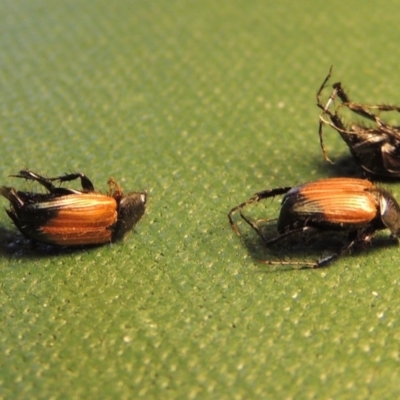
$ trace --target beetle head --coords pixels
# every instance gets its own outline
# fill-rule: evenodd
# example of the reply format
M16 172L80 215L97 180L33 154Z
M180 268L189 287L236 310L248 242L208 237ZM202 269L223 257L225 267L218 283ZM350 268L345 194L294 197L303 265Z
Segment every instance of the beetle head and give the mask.
M385 226L390 230L392 234L396 236L400 236L400 207L396 200L391 193L383 189L379 189L379 197L380 211L381 219Z
M134 192L123 196L118 203L118 219L113 230L113 241L121 240L125 234L133 228L141 218L145 211L147 199L147 194L144 192Z

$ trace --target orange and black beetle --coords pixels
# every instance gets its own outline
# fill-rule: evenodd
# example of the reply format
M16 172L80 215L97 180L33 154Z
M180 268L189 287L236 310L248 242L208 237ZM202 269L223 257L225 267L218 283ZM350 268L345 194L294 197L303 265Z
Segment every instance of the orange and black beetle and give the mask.
M296 187L285 187L262 191L257 193L245 202L233 208L228 215L232 228L240 235L236 224L233 219L233 213L238 211L243 219L258 233L268 246L290 235L307 231L336 230L348 231L348 238L343 247L337 252L319 260L315 263L305 262L280 262L264 261L269 264L305 264L314 267L322 267L337 258L344 252L352 248L354 244L368 242L377 230L389 229L393 236L398 236L400 232L400 206L390 192L375 186L368 180L345 178L330 178L304 184ZM259 225L244 215L242 209L246 206L277 195L284 195L277 224L278 236L269 239L264 236Z
M394 111L400 112L400 107L382 104L380 105L365 105L351 102L344 90L340 82L333 83L333 91L328 100L325 106L321 103L320 96L326 85L331 75L332 67L317 93L317 105L322 111L319 120L319 133L321 149L326 160L331 162L327 154L323 141L322 135L323 125L328 125L338 132L349 148L351 153L355 160L363 169L368 175L390 178L400 178L400 127L388 124L377 114L380 113ZM346 108L352 112L364 118L371 126L355 123L347 126L343 123L338 111L342 108ZM333 112L330 109L337 96L341 102Z
M105 195L95 192L92 182L83 173L74 173L52 178L46 178L28 170L21 170L15 177L36 181L47 189L49 193L37 193L18 191L11 187L0 187L0 194L9 200L11 207L5 211L24 236L34 241L61 246L79 246L103 244L121 239L141 218L146 210L146 192L135 192L124 195L117 183L111 177L108 182L110 189L109 195ZM75 180L80 178L82 190L54 186L52 182L56 181L60 183Z

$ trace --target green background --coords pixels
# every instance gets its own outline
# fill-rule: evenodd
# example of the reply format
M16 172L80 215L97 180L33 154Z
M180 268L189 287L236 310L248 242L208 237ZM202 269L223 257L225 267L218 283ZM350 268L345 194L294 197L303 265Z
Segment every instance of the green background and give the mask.
M254 398L305 399L392 399L400 396L399 249L388 242L384 231L368 250L340 258L332 267L316 270L261 265L254 256L270 257L250 231L241 240L231 230L226 215L228 210L261 189L291 185L344 172L323 162L317 133L318 115L314 95L332 64L335 80L340 80L356 102L400 104L399 45L399 1L258 1L254 0L210 1L3 0L1 4L0 48L0 120L1 152L0 175L2 184L35 189L35 185L7 177L25 166L48 176L74 171L86 172L99 190L106 190L107 179L112 176L127 190L148 190L149 201L146 215L124 242L82 251L56 251L32 248L16 231L4 211L1 215L0 368L0 398L184 398L245 399ZM331 158L340 159L349 152L337 133L327 129L325 140ZM308 247L287 256L316 259L326 247L326 241L317 249ZM386 184L400 199L400 184ZM266 203L271 212L278 210L278 201ZM264 216L262 205L255 211L260 219Z

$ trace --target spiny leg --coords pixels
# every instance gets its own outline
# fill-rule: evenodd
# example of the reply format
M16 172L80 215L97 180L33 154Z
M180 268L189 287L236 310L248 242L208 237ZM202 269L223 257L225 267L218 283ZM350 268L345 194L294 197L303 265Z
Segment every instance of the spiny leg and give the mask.
M343 247L337 252L318 260L318 261L313 268L317 268L324 267L336 260L344 253L349 251L356 243L366 242L370 239L375 231L375 228L372 228L364 230L356 230L350 231Z
M247 217L243 214L242 209L239 209L239 213L241 217L257 234L262 238L264 242L267 242L268 240L263 234L257 223L257 222L252 221Z
M348 135L354 135L358 136L359 135L359 131L353 130L348 130L343 123L337 114L333 114L327 110L326 115L327 113L331 121L324 119L324 118L321 113L320 120L319 131L320 139L320 143L322 143L322 127L323 125L327 125L336 130L337 132L342 133ZM362 130L366 131L368 130L361 127L359 127L359 130ZM322 145L322 149L324 150L324 146Z
M368 129L360 125L353 124L350 130L346 128L346 127L339 116L339 109L342 107L346 107L355 113L357 111L350 109L350 105L355 103L350 103L348 97L342 89L340 82L333 84L334 89L324 108L320 103L319 106L324 111L320 114L319 121L319 130L318 130L320 141L320 145L325 159L331 163L333 163L329 158L323 142L323 125L327 125L339 132L352 149L354 145L353 139L355 143L360 142L360 136L370 133ZM364 110L364 113L359 112L358 114L373 120L382 130L385 128L386 124L373 114L371 114ZM336 97L340 98L342 102L335 110L334 113L329 110L330 107ZM329 117L329 120L325 119L325 115ZM351 147L348 141L352 143ZM380 134L377 136L381 137ZM377 132L381 133L385 132Z
M297 228L292 229L286 232L282 233L271 239L266 238L261 231L261 230L256 222L252 221L241 212L241 210L240 209L240 214L243 219L252 227L263 240L266 246L268 247L294 234L299 233L303 233L307 231L315 230L315 228L308 226L304 226Z
M323 142L323 125L328 125L341 134L350 137L354 134L356 138L360 135L360 131L363 133L369 133L361 126L357 126L348 131L339 116L339 110L341 107L345 107L354 112L366 118L375 122L378 126L384 130L387 125L374 114L367 111L368 106L352 103L339 82L333 84L333 90L325 106L322 105L320 98L321 93L325 86L331 74L332 68L331 68L327 77L324 81L317 93L317 106L322 109L319 119L319 130L318 130L320 141L320 145L325 159L332 163L327 154L327 152ZM342 103L333 112L329 110L337 96L338 96ZM391 106L381 106L382 110L393 107ZM325 115L329 117L330 121L325 119ZM380 106L376 106L378 109Z
M370 120L378 123L379 118L374 114L366 110L374 110L386 112L395 111L400 112L400 107L391 105L379 104L381 105L365 105L357 103L351 102L349 98L341 86L340 82L333 84L334 89L336 90L337 96L341 99L342 103L346 106L352 111Z
M302 226L304 227L294 229L279 235L272 239L265 241L266 245L269 246L276 243L281 240L286 238L294 234L303 233L310 231L315 231L316 228L308 226ZM317 262L313 261L292 261L294 260L282 261L259 260L261 263L271 265L307 265L313 268L317 265L318 261Z
M17 174L11 176L35 181L45 187L49 192L53 193L64 194L68 194L75 191L70 189L62 188L58 188L54 186L52 182L55 181L63 182L70 181L80 178L82 187L85 191L89 192L93 192L94 188L92 183L84 174L80 173L72 173L57 177L46 178L32 171L26 170L22 170Z
M336 93L338 97L339 97L343 104L345 106L350 110L361 116L366 118L372 121L377 122L378 117L374 114L367 111L368 108L374 108L375 106L370 107L365 105L360 104L351 102L349 98L343 89L340 82L333 84L334 91L336 89Z
M364 108L370 109L387 112L395 111L400 112L400 108L399 106L391 105L380 104L376 105L363 105ZM350 103L355 106L361 106L355 103Z
M51 182L52 179L46 178L32 171L26 170L21 170L18 174L14 175L10 175L11 177L15 177L36 181L43 186L49 191L52 192L55 188L53 184Z
M50 178L47 179L50 181L58 181L62 183L63 182L74 181L72 180L80 179L82 188L86 191L89 192L94 192L95 190L93 185L89 178L84 174L82 173L71 173L69 174L64 174L66 175Z
M309 265L313 268L318 268L325 267L329 264L336 260L342 255L350 250L358 243L365 243L369 242L372 238L376 230L375 227L368 227L364 229L359 229L353 230L349 232L344 245L337 252L320 259L316 262L286 261L260 261L267 264L300 265ZM278 236L267 243L267 245L273 244L282 239L290 235L296 233L309 231L317 229L315 228L306 226L306 227L301 228L293 230Z
M272 239L267 239L262 233L258 225L243 214L242 209L250 204L258 202L264 199L278 195L286 194L293 187L283 187L259 192L254 195L248 200L235 207L228 213L228 216L231 226L240 237L240 233L234 221L232 216L234 212L238 211L242 219L253 228L256 232L263 240L267 247L272 245L289 236L298 233L303 233L307 231L315 230L315 228L307 226L302 226L304 227L294 229L279 235ZM276 261L260 260L261 263L272 265L305 265L314 266L316 262L298 261Z
M337 252L320 259L315 262L305 261L277 261L261 260L260 262L270 265L308 265L313 268L320 268L325 267L340 257L344 253L348 251L353 247L356 242L363 241L370 237L373 231L363 233L360 238L360 234L359 230L355 230L350 232L349 233L344 246ZM275 243L283 238L295 233L304 232L309 230L313 230L316 228L308 227L304 227L294 230L290 231L275 238L270 241L270 243Z
M119 185L115 180L114 178L110 177L107 183L109 187L109 196L113 197L116 199L121 199L123 196L123 191Z
M318 91L317 92L316 99L317 97L317 103L318 107L324 110L324 106L322 106L322 104L320 100L320 97L323 90L325 89L326 85L330 78L332 73L332 70L333 66L331 66L329 70L328 74L321 85Z
M258 226L256 225L243 215L242 210L245 206L246 207L251 204L256 203L264 199L287 193L292 187L281 187L283 188L278 188L266 190L254 194L251 198L244 202L236 206L229 211L228 216L229 221L232 228L239 237L240 233L236 223L234 222L233 218L233 214L237 211L239 211L240 216L251 226L256 230L257 233L260 234ZM255 228L254 225L258 227Z
M376 115L366 110L374 110L386 112L395 111L400 112L400 107L392 105L382 104L374 105L360 104L351 102L349 98L344 91L339 82L333 86L337 88L337 95L348 108L352 111L358 113L358 114L378 123L380 119Z
M351 134L353 132L348 132L345 128L341 120L337 114L332 114L329 110L325 110L319 117L319 126L318 131L320 142L320 146L322 150L325 160L333 164L333 161L329 157L323 141L323 126L328 125L337 131L343 133L347 133ZM323 116L325 114L329 115L330 121L325 120Z
M337 89L334 84L334 89L329 97L327 102L324 106L321 101L321 94L331 76L332 72L332 66L331 66L328 74L324 80L318 91L316 95L317 105L322 111L319 118L319 126L318 130L320 141L320 146L322 150L324 157L328 162L333 163L328 156L323 140L323 125L328 124L335 129L337 124L340 129L345 129L345 128L339 117L337 113L333 114L329 109L333 103L338 93ZM328 115L332 123L328 123L324 118L324 115Z

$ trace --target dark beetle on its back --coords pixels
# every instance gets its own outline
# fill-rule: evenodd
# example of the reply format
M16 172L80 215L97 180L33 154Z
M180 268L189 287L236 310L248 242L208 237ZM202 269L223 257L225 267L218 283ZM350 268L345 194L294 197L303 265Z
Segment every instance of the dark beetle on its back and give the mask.
M324 125L328 125L337 131L341 136L348 146L355 160L363 169L369 175L377 177L400 178L400 127L391 125L385 122L377 115L373 112L382 112L395 111L400 112L400 107L387 105L364 105L351 102L344 90L340 82L333 84L333 90L325 106L321 103L320 96L328 81L331 75L332 67L317 93L317 105L322 111L320 116L319 131L320 142L323 153L326 160L330 161L325 148L322 137ZM369 127L355 123L351 123L349 127L345 125L339 115L340 107L344 107L373 123L373 126ZM341 102L335 111L329 110L338 96Z

